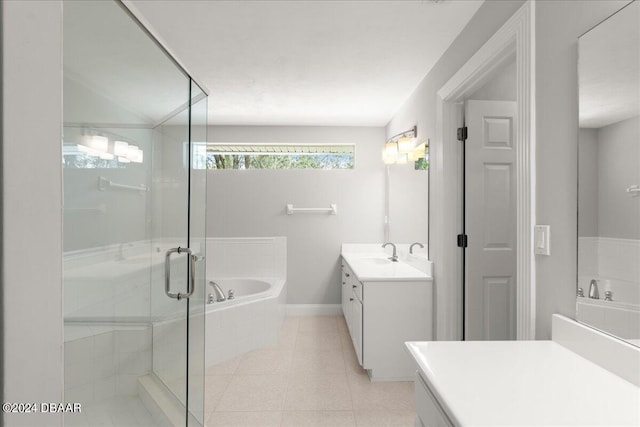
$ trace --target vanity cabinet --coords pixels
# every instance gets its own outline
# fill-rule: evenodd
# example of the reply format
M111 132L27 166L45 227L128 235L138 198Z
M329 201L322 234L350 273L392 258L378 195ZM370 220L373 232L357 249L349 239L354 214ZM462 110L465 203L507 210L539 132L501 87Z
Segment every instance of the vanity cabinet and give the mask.
M445 412L418 371L414 382L416 413L418 422L416 422L416 426L435 427L451 427L454 425L449 419Z
M406 280L385 278L381 281L368 277L362 282L346 260L342 259L342 308L358 361L363 368L368 370L371 379L385 381L414 380L415 367L404 346L405 341L427 341L433 338L432 280L426 278Z

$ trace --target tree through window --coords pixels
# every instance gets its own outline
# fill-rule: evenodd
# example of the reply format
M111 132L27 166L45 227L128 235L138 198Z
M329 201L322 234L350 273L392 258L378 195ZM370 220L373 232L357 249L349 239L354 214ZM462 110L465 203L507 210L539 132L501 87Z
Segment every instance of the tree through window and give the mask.
M355 146L350 144L228 144L215 143L206 145L206 169L236 169L240 170L247 169L353 169L355 161Z

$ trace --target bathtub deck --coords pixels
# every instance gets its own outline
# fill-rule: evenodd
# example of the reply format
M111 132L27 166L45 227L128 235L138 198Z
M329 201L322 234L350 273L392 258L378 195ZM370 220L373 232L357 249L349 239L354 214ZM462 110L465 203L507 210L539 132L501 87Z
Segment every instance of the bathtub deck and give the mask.
M280 332L278 344L272 347L250 352L209 368L206 375L205 416L207 426L239 425L246 426L297 426L304 425L327 426L366 426L389 425L410 427L414 425L415 413L412 382L383 382L371 383L366 372L359 366L343 316L306 316L302 317L287 317Z

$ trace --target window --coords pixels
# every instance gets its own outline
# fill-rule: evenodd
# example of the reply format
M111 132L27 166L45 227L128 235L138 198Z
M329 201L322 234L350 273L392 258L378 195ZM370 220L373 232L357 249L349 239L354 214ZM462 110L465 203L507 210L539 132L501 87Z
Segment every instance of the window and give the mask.
M229 144L215 143L206 145L206 169L235 169L239 170L248 169L353 169L355 161L355 146L351 144ZM194 150L194 154L201 158L197 162L194 157L194 164L201 163L202 149Z

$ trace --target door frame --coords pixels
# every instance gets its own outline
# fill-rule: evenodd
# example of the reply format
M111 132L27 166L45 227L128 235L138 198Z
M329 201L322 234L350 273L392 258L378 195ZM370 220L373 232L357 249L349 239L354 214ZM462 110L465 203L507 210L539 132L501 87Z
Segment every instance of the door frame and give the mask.
M436 139L431 147L432 167L432 184L431 189L433 205L440 207L432 211L430 228L431 232L430 246L434 247L432 258L437 269L436 318L436 336L438 340L462 340L464 326L462 321L463 289L462 251L457 247L456 236L462 232L462 208L463 204L462 181L462 150L456 138L456 129L462 125L463 115L463 101L492 78L502 65L515 58L517 78L517 101L515 145L516 149L516 213L517 219L516 316L517 328L516 339L521 340L535 339L535 258L532 244L535 219L535 0L529 0L441 87L436 96Z

